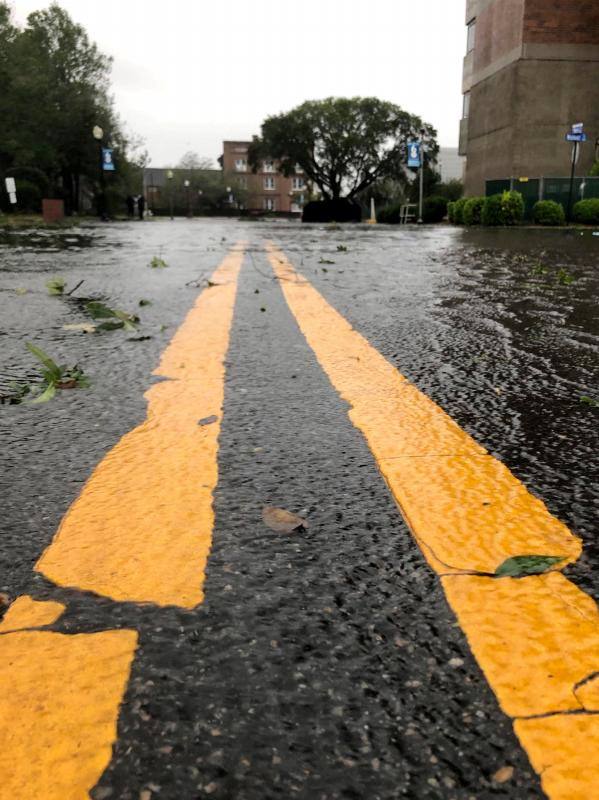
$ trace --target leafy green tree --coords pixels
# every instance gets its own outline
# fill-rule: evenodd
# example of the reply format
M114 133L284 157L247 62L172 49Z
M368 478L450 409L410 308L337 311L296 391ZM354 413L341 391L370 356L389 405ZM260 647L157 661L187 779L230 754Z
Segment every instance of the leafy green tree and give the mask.
M29 14L26 27L21 30L12 25L9 6L0 0L0 120L0 172L14 175L18 178L23 170L29 181L34 170L39 178L38 185L45 183L43 190L65 198L67 208L77 210L81 180L86 179L87 185L95 186L99 179L99 146L92 136L92 128L97 124L105 131L105 144L114 148L118 173L109 177L109 190L116 191L130 181L143 158L127 160L131 143L125 135L110 98L110 81L111 59L99 51L82 26L75 24L66 11L54 2L49 8Z
M421 128L430 159L435 159L438 152L435 129L416 116L404 111L397 105L372 97L362 98L330 98L319 101L308 101L286 113L268 117L263 123L260 137L255 137L249 152L249 162L255 170L264 158L270 157L279 161L281 169L286 176L293 175L297 165L303 170L305 177L317 187L325 200L351 199L359 195L371 185L387 178L395 179L405 172L407 141L418 138Z

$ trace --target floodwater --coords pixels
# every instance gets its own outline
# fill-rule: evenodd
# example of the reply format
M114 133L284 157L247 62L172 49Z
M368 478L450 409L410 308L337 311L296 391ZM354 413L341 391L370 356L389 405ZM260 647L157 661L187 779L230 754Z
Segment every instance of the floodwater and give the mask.
M257 800L296 797L323 800L403 797L457 800L543 797L537 779L476 663L433 575L403 522L367 448L291 316L265 257L264 242L273 241L294 265L371 344L526 484L584 543L583 556L564 573L589 594L597 597L599 482L599 239L589 231L467 230L448 227L316 226L277 221L212 220L96 223L65 230L4 232L0 237L0 392L9 397L14 380L36 380L36 365L25 344L33 341L61 364L80 364L92 387L62 392L46 405L0 405L1 459L0 592L58 600L68 608L53 630L71 634L127 627L140 632L140 644L120 715L113 759L91 797L135 800L151 785L152 797L180 800L203 797ZM247 242L228 354L212 553L208 565L204 603L191 611L114 602L89 592L57 588L33 569L96 464L147 414L144 396L160 356L225 254L238 240ZM64 327L91 321L84 305L89 298L140 316L139 330L86 333ZM263 505L278 505L308 517L311 526L301 537L275 538L260 520ZM49 297L45 282L62 276L70 296ZM513 780L494 783L491 776L507 764L515 768ZM165 270L148 267L154 255L168 262Z

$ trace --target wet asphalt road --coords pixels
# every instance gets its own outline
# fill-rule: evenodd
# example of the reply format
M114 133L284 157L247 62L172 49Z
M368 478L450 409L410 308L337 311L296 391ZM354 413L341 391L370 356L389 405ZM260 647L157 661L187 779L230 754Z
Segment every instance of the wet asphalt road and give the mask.
M584 555L564 574L597 598L598 419L599 409L579 402L581 395L599 399L599 313L595 302L599 281L599 237L552 231L469 232L446 228L412 229L301 226L297 223L200 220L95 226L57 233L0 234L0 385L33 369L23 342L33 340L61 361L81 364L93 382L91 390L66 392L40 408L2 405L0 591L62 601L68 608L52 629L73 633L123 627L140 630L140 645L119 720L119 737L112 762L92 796L136 800L145 787L157 798L408 798L542 798L538 781L475 662L434 577L405 526L365 444L298 329L262 252L263 241L272 238L316 287L377 349L503 462L585 542ZM119 604L84 593L55 588L32 569L91 470L120 437L144 419L151 370L208 277L235 240L251 242L241 276L228 358L213 550L208 565L204 604L191 612ZM76 296L106 296L110 305L141 314L140 333L89 335L62 330L62 325L86 321L80 302L46 296L45 281L62 275L70 288L83 279ZM265 528L259 514L264 504L280 505L309 518L309 531L288 538ZM516 767L512 781L498 785L490 777L505 764ZM149 270L146 263L160 253L171 265L165 270Z

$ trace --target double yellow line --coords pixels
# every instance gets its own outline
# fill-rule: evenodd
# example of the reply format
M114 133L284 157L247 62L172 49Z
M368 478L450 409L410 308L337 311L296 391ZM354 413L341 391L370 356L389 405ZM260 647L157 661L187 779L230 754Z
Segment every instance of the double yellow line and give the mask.
M283 254L270 243L266 252L288 304L319 363L342 398L350 404L350 420L362 432L401 511L432 569L436 571L476 658L542 780L545 791L554 800L592 800L599 777L599 680L591 676L599 669L599 620L595 603L557 571L520 579L491 577L495 570L509 556L528 554L562 556L560 567L578 557L581 543L502 465L394 368L295 270ZM122 438L97 468L65 517L54 540L38 562L37 569L58 585L74 587L122 601L193 608L204 599L202 589L213 529L212 495L217 483L218 439L222 417L226 355L244 246L241 242L222 263L163 355L156 374L168 379L149 388L147 420ZM119 704L125 689L138 635L132 630L68 636L40 629L56 621L64 607L21 597L11 607L0 627L0 686L0 717L11 734L0 754L0 800L41 796L48 799L86 798L110 760ZM83 703L89 713L76 713Z

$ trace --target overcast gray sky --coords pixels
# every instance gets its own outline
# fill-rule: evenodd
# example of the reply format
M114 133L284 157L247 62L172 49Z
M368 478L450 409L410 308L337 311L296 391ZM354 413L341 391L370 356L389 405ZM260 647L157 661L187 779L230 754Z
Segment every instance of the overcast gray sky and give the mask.
M104 52L114 56L113 83L116 106L128 129L144 137L154 166L175 164L187 149L217 159L223 139L251 138L266 115L288 110L304 100L335 96L378 96L424 118L438 129L441 146L456 146L461 108L461 69L465 49L464 0L209 0L171 0L154 3L149 0L60 0L60 4L83 26ZM17 22L24 23L29 12L48 6L50 0L12 0Z

